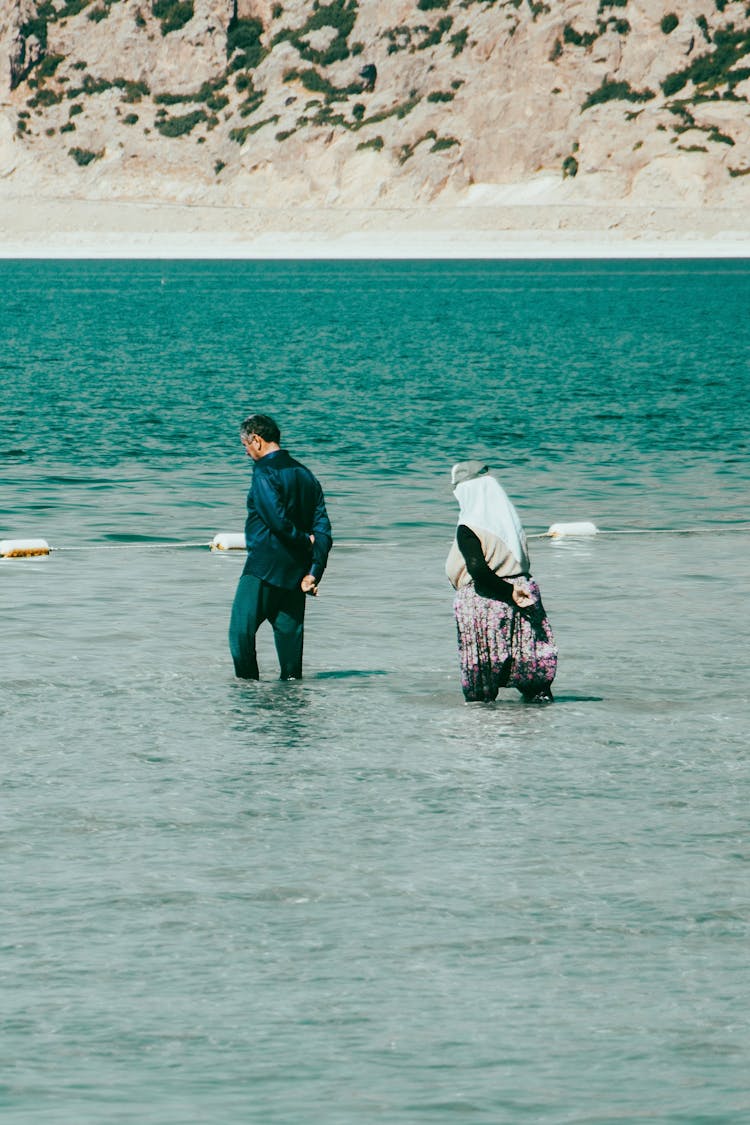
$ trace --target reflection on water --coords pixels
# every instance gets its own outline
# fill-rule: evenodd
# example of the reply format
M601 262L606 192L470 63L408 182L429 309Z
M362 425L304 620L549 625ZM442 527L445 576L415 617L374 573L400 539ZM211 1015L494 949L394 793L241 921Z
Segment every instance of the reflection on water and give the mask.
M250 750L255 746L267 744L274 746L283 744L289 752L304 747L309 740L307 728L310 718L311 701L306 686L302 682L280 681L272 682L234 682L230 685L233 702L232 710L234 731L247 738L246 746Z
M345 669L343 670L320 671L315 674L317 679L342 679L388 675L387 669Z

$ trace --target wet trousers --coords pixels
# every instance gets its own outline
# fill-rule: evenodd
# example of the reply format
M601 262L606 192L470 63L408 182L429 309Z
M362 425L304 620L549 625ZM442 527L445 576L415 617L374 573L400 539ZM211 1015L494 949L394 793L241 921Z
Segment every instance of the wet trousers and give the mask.
M306 595L299 589L285 589L271 585L252 575L244 574L240 577L232 609L229 630L229 644L237 678L259 680L255 638L260 625L267 620L272 626L279 663L281 679L299 679L302 675L303 634Z

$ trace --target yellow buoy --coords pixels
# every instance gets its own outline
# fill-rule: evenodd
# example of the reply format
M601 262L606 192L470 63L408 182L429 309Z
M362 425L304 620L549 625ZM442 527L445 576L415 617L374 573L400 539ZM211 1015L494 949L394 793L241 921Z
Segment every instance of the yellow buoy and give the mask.
M45 556L50 554L49 544L43 539L9 539L0 541L0 558L15 558Z

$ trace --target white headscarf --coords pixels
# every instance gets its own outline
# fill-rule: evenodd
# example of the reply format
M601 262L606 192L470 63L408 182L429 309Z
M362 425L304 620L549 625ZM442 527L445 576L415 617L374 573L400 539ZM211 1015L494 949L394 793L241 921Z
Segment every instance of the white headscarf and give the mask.
M483 465L481 474L465 479L464 466L474 464L464 462L453 466L452 479L455 485L454 492L460 508L458 523L465 525L476 531L486 531L500 539L525 570L529 567L526 539L518 513L497 479Z

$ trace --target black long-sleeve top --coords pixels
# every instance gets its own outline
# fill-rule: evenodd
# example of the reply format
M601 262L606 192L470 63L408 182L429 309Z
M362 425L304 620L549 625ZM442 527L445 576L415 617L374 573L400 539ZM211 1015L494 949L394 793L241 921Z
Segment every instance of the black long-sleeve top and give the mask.
M480 596L502 601L515 607L513 599L513 584L501 578L492 571L486 562L480 540L470 528L463 524L459 524L456 535L457 544L464 558L468 572L473 580L476 591Z

